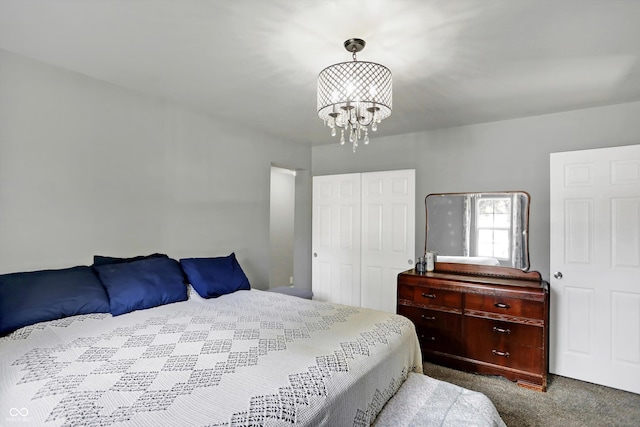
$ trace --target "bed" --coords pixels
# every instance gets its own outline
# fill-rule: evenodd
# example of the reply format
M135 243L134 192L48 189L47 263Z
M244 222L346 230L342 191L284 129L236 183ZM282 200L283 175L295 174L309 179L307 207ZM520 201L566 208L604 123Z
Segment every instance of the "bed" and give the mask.
M443 256L437 255L437 262L449 263L472 264L494 266L499 266L500 264L499 260L493 257L466 256Z
M369 426L411 372L422 372L420 348L413 323L401 316L365 309L302 299L287 295L256 290L240 290L210 299L201 298L191 287L187 300L133 311L115 317L108 313L81 314L26 326L0 338L0 424L23 421L36 425L135 426L181 425L236 426L302 425L307 426Z

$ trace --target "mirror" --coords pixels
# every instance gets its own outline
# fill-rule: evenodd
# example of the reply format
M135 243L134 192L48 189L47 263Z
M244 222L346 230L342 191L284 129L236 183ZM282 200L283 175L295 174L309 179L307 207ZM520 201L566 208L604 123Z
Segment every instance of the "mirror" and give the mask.
M433 252L437 254L436 262L475 264L516 268L525 271L529 269L528 235L529 194L524 192L490 192L486 193L453 193L431 194L425 198L426 220L425 252Z

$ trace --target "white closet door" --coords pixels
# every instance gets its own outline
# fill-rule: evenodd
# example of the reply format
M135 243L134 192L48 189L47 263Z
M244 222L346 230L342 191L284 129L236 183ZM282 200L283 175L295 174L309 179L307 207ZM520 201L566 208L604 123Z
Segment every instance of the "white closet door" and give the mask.
M551 224L551 313L550 372L640 394L640 145L551 154L550 168Z
M362 174L362 264L361 305L365 307L395 313L397 301L397 274L413 267L415 249L415 170L384 171Z
M321 176L313 177L312 260L312 288L315 300L324 301L356 306L360 306L360 277L361 211L360 174L345 174L341 175Z

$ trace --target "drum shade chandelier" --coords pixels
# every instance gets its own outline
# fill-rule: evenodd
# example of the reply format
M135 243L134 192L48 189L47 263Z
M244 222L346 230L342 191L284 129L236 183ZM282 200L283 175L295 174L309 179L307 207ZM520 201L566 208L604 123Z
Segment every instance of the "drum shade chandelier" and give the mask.
M369 130L375 132L379 123L391 115L392 107L392 76L390 70L384 66L376 63L361 61L357 61L356 53L361 51L365 45L365 41L357 38L345 40L344 45L346 50L352 53L353 61L334 64L326 68L319 73L317 86L317 101L318 115L331 130L331 135L336 136L338 127L340 131L340 144L344 145L347 137L352 144L354 153L361 139L365 145L369 143Z

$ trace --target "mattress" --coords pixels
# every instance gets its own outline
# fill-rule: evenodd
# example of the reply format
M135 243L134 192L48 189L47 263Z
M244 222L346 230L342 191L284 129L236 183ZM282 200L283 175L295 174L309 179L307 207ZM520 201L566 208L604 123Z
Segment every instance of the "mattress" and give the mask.
M113 317L109 314L80 315L24 327L0 339L0 424L23 421L36 425L137 426L179 425L236 426L274 426L279 425L326 426L369 426L411 372L422 372L420 348L413 324L404 317L372 310L302 299L282 294L251 290L206 300L191 292L189 300Z

